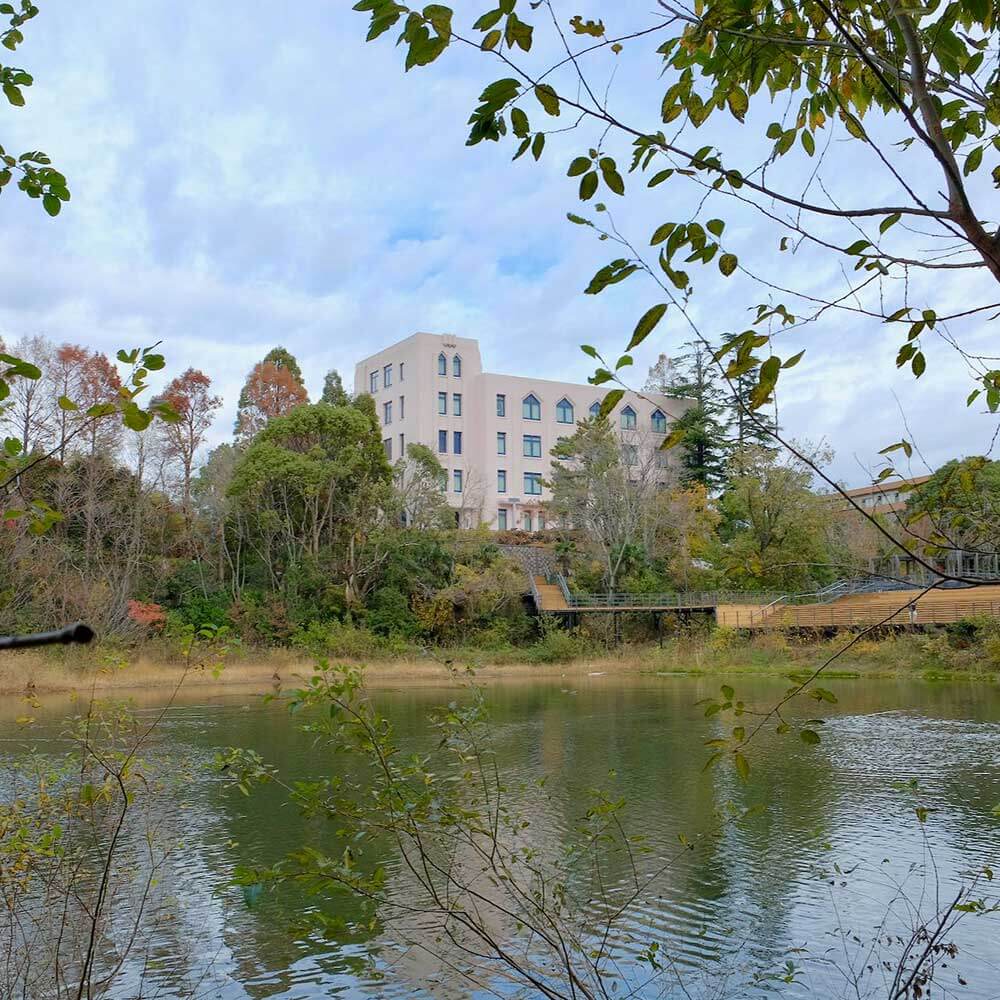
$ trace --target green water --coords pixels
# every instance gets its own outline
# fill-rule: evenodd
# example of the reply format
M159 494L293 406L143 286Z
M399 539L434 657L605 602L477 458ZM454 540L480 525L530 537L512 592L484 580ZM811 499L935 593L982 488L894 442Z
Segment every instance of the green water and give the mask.
M961 879L989 864L1000 871L1000 820L990 813L1000 801L1000 691L987 684L932 684L915 681L831 681L840 702L833 706L801 705L800 712L826 719L818 748L768 733L753 747L751 780L742 784L727 766L704 772L704 740L719 736L721 723L693 703L718 691L718 678L668 677L617 678L607 675L560 682L504 683L489 688L496 746L509 784L549 776L544 808L532 807L532 837L549 846L564 842L577 823L589 789L616 771L616 787L628 802L625 825L649 838L654 851L638 863L651 871L678 845L678 836L696 837L717 824L717 812L731 802L740 810L762 802L766 809L746 822L731 824L669 869L616 925L612 941L626 982L643 997L757 996L753 976L792 960L803 969L794 983L773 986L781 996L857 996L844 973L886 912L905 925L909 906L947 897ZM189 694L169 710L157 734L157 753L185 775L175 807L160 833L183 842L160 873L168 918L152 926L142 962L127 963L112 997L286 998L415 996L478 997L424 954L397 955L382 931L368 941L325 939L294 929L295 918L307 901L288 892L251 899L230 883L235 866L275 860L299 844L333 845L328 823L302 819L273 787L245 799L226 786L210 765L216 750L231 745L255 748L289 779L327 775L339 766L298 729L283 705L248 694ZM960 955L939 973L945 994L984 998L1000 994L1000 926L992 916L972 915L955 930ZM63 751L57 720L72 707L58 700L44 702L30 731L19 730L12 718L24 709L10 701L0 723L2 765L10 777L30 745L55 756ZM395 725L403 746L427 742L427 710L457 696L455 689L422 686L378 690L376 700ZM653 939L675 964L675 974L642 988L638 950ZM781 679L740 679L740 697L762 705L773 703L788 685ZM396 966L387 979L372 981L363 960L372 950ZM404 886L398 857L383 857L391 885ZM356 915L352 904L326 903L326 911ZM919 796L898 787L915 777L921 785ZM932 810L923 826L913 814L916 805ZM149 695L138 710L149 717L157 709Z

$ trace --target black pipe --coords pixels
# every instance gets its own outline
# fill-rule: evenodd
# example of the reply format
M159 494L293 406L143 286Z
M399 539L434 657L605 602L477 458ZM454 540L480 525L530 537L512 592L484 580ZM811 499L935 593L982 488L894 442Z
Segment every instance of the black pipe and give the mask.
M27 648L47 645L76 643L87 644L94 638L95 633L90 627L82 623L77 623L62 629L29 635L19 636L0 636L0 650Z

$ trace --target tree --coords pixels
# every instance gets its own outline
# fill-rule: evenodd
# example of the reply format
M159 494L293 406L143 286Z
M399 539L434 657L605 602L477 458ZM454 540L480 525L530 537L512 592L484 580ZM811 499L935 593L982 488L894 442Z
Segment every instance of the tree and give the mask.
M20 441L23 452L27 454L44 450L53 437L53 409L54 401L51 397L49 379L45 377L34 378L22 376L11 378L10 392L0 408L0 420ZM47 369L52 359L53 348L51 343L41 336L20 338L11 348L15 355L40 370ZM5 350L0 343L0 352Z
M163 426L168 459L180 466L182 489L182 508L190 515L191 483L195 459L214 420L215 413L222 405L221 397L210 394L211 379L199 370L188 368L184 373L174 378L163 393L163 397L181 417L180 421Z
M228 494L235 500L241 530L264 564L273 587L288 594L297 584L299 573L325 563L343 580L349 605L363 599L384 556L377 543L391 498L391 470L386 459L373 406L334 406L318 403L300 406L271 420L253 440L234 471Z
M680 444L682 481L700 484L713 491L724 483L727 446L727 426L732 406L727 404L711 354L701 343L696 341L683 345L685 353L671 358L662 354L656 364L649 369L645 389L668 397L694 401L676 421L671 430L683 434Z
M1000 125L1000 76L986 53L998 47L996 6L977 0L918 6L850 0L811 0L797 5L775 0L714 0L692 7L665 0L654 13L620 4L605 21L560 18L548 0L533 6L485 3L460 23L451 8L436 3L419 11L391 0L361 0L355 7L370 16L369 40L377 39L400 22L406 69L428 65L450 49L471 49L502 66L502 77L485 86L471 115L468 145L509 140L539 160L549 133L577 128L580 140L566 167L582 202L626 197L625 160L636 184L665 189L662 204L676 208L674 216L654 221L647 237L652 259L638 249L639 240L600 220L605 202L595 202L595 218L569 217L617 246L617 256L596 273L585 290L594 295L640 271L652 277L664 294L637 322L626 351L641 345L671 308L705 346L718 340L729 379L753 374L750 411L767 405L782 372L803 356L773 353L759 364L754 353L782 331L838 314L879 320L899 350L896 362L920 378L928 364L923 336L949 321L948 341L962 349L958 329L992 308L1000 275L1000 242L983 173L1000 182L1000 154L993 141ZM720 281L740 272L740 281L766 290L749 329L735 332L703 331L688 305L696 287L688 263ZM631 59L643 73L636 49L655 49L660 61L648 79L663 101L613 104L612 67ZM989 358L964 350L975 385L968 404L981 399L992 414L1000 411L1000 372ZM826 295L789 280L785 254L795 255L800 275L844 269L844 287ZM754 242L764 264L746 269L734 251L739 237L726 228L726 211L739 222L755 219ZM957 312L937 304L955 274L981 278ZM583 348L600 363L595 382L618 380L622 362L611 368L593 348ZM637 117L650 105L661 108L657 119ZM794 310L774 297L790 296Z
M954 548L970 550L985 548L996 551L1000 537L1000 463L981 456L950 460L934 472L930 479L916 487L908 496L905 520L912 528L912 535L936 548Z
M237 438L244 443L249 441L264 428L271 419L287 414L293 409L308 402L308 397L296 365L280 364L265 359L253 367L239 397L235 431Z
M396 498L400 511L400 520L406 526L420 531L445 528L452 519L451 511L441 489L441 482L445 472L436 456L427 446L417 443L407 445L405 456L397 461L393 468Z
M304 381L301 370L295 357L285 347L279 346L272 349L263 359L263 363L273 365L279 369L287 370L295 381L304 388Z
M604 583L609 593L615 591L620 577L638 551L642 551L650 536L652 500L655 495L658 471L655 453L618 438L604 418L579 423L575 434L556 443L551 452L553 459L549 480L552 496L547 510L564 529L575 529L598 554L603 568Z
M351 400L344 387L341 377L336 369L331 369L325 376L321 401L335 406L346 405Z
M830 582L832 569L828 541L833 515L830 499L813 492L813 474L809 467L792 455L781 456L771 449L752 446L735 452L731 458L727 489L721 499L723 549L719 560L729 579L740 588L809 591L818 583ZM812 456L819 465L829 461L829 453Z

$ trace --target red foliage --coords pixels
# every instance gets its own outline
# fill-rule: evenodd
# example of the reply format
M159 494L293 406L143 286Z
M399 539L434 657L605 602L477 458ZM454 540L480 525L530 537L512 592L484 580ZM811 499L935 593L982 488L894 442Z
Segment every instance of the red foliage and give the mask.
M152 631L161 631L166 623L167 618L165 608L155 603L130 600L127 603L127 612L130 619L134 622L148 628Z
M305 389L287 368L277 366L269 362L260 362L252 370L241 393L237 423L237 432L241 437L248 438L256 434L274 417L283 415L298 405L308 402L308 397Z

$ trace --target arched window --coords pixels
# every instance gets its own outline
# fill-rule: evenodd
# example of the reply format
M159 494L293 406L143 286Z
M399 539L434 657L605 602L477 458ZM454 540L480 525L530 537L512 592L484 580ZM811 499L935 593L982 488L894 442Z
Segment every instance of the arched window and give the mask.
M567 399L563 397L556 405L556 412L557 422L571 425L574 421L574 409L572 403Z
M665 433L667 429L667 419L661 410L656 409L651 416L652 430L657 433Z
M522 406L522 415L524 419L531 420L541 420L541 411L540 402L534 394L530 394L523 399Z
M454 377L461 377L462 371L462 362L459 355L455 355L452 360L452 372Z
M622 429L630 430L636 428L636 414L634 410L631 406L626 406L621 412L621 425Z
M447 376L447 359L444 353L440 353L438 357L438 375Z
M601 405L600 401L596 401L590 406L589 410L590 416L595 419L600 415Z

